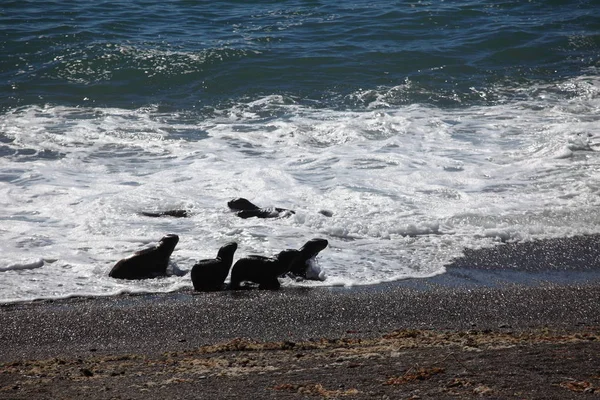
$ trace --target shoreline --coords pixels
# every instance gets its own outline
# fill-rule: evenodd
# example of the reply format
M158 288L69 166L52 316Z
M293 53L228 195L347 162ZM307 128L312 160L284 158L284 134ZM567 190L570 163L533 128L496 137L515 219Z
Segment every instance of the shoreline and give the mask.
M499 287L512 284L534 286L551 284L566 285L574 285L600 281L600 233L568 237L506 243L500 243L494 246L473 250L464 248L462 256L454 259L443 267L446 271L429 277L411 278L366 285L342 286L285 286L282 290L307 290L312 289L335 290L370 290L380 288L399 286L420 289L427 289L432 286L469 287ZM41 301L58 301L76 298L106 298L123 296L164 294L184 292L192 289L181 289L170 292L134 292L114 294L90 295L80 295L76 294L59 298L13 299L0 303L0 307L13 304L22 304Z
M0 353L0 361L13 357L25 357L32 352L42 356L87 347L104 348L108 351L136 350L134 344L138 341L157 349L169 345L169 337L180 337L188 345L201 345L242 337L260 340L306 339L312 336L343 337L346 331L355 331L366 336L401 328L468 329L474 327L490 329L503 325L522 328L548 326L600 325L600 301L600 235L584 235L575 237L503 244L490 248L464 251L464 256L447 265L445 273L426 278L409 279L373 285L346 287L284 287L277 291L245 290L204 293L186 289L165 293L122 294L114 296L83 297L19 302L0 304L0 348L8 349Z
M398 329L432 329L436 330L503 329L521 330L547 328L569 331L600 325L600 284L596 282L573 285L546 284L531 286L516 284L507 284L497 287L466 285L441 285L430 282L421 282L415 286L391 284L365 288L305 288L274 291L251 290L209 293L186 291L162 294L127 295L99 298L79 297L61 300L46 300L0 306L0 362L31 357L53 357L59 354L75 355L93 348L104 353L138 352L151 353L211 344L241 338L263 341L304 340L321 337L338 338L353 336L368 338Z
M382 288L405 287L426 290L434 286L451 287L500 287L508 285L538 286L552 284L565 286L592 283L600 283L600 233L568 237L506 243L500 243L494 246L478 249L464 249L462 257L456 258L444 266L445 272L426 277L410 278L365 285L343 286L334 285L328 286L282 286L282 290L347 290L367 291ZM75 298L98 299L125 296L175 294L193 290L185 288L169 292L133 292L95 295L75 294L59 298L13 299L0 303L0 307L11 305L48 301L64 301Z
M600 391L600 282L597 264L573 258L572 266L527 269L507 263L505 268L488 268L473 261L473 254L492 260L511 254L521 257L522 246L505 245L471 254L449 266L445 274L370 286L297 288L286 287L276 291L246 290L205 293L183 290L177 292L43 300L0 305L0 398L22 399L53 398L188 398L203 393L203 398L236 398L251 393L261 398L407 398L415 395L421 398L478 398L484 395L500 398L594 398ZM580 243L586 248L596 237L558 243Z
M439 288L476 288L480 287L495 288L514 286L539 287L551 285L564 286L572 286L592 284L600 284L600 270L565 270L543 271L495 270L475 269L459 267L448 267L447 271L433 276L418 278L409 278L372 284L345 286L341 285L321 286L282 286L281 291L305 291L316 290L350 292L365 292L386 290L399 287L418 290L429 290ZM1 301L0 308L14 306L41 303L67 302L73 300L82 299L89 300L116 299L125 297L148 296L176 296L180 294L191 293L202 295L191 288L184 288L171 291L163 292L137 291L97 295L75 294L62 297L54 297ZM259 290L253 287L252 289L241 289L240 292ZM228 290L224 290L219 293L231 292Z

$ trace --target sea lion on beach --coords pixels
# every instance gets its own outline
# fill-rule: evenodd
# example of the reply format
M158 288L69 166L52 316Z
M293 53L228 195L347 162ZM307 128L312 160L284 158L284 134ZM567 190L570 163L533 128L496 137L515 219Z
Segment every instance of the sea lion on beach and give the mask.
M324 280L324 276L319 271L315 272L313 269L312 263L317 255L329 245L327 239L315 238L308 241L299 249L299 253L292 263L290 267L289 273L296 277L313 280Z
M151 212L140 212L141 215L148 217L166 217L164 216L179 218L185 218L190 216L190 214L188 210L182 209L174 209L176 210L171 210Z
M226 278L232 265L234 254L238 247L236 242L230 242L220 248L216 258L210 259L204 259L199 261L192 267L191 274L192 283L196 291L217 291L222 289Z
M251 255L238 260L234 265L231 272L231 276L230 289L239 289L244 281L251 282L259 284L259 289L280 289L280 284L278 277L286 274L295 258L301 254L299 250L288 249L281 251L276 257L268 257L256 255Z
M273 218L288 217L296 213L295 211L287 209L274 207L270 208L261 208L244 198L237 198L230 200L227 204L232 211L235 211L237 216L244 219L252 217L263 218Z
M153 278L166 275L166 271L169 259L173 251L179 240L178 236L174 234L168 234L161 239L158 245L137 252L133 255L117 262L108 275L113 278L122 279L144 279Z

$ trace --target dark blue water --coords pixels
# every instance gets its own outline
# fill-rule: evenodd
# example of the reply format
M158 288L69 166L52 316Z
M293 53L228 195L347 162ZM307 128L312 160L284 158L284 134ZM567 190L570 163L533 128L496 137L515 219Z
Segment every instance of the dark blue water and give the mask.
M154 104L163 109L202 113L277 93L289 101L320 107L360 109L371 104L374 95L385 95L387 104L429 104L445 107L491 104L521 95L516 89L532 82L552 83L597 69L600 58L600 9L595 1L372 1L146 1L138 0L85 2L81 1L3 1L0 7L0 112L31 104L136 108Z

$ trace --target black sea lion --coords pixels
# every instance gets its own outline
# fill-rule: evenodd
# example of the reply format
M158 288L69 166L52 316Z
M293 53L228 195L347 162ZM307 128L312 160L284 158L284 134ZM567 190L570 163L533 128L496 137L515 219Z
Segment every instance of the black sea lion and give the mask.
M305 243L299 250L299 254L292 262L289 272L297 277L314 280L323 280L322 275L312 273L312 266L311 264L319 253L328 246L328 242L326 239L314 238Z
M252 255L238 260L234 265L231 274L231 278L230 289L239 289L242 282L247 281L259 284L259 289L280 289L280 284L278 277L287 273L294 259L300 254L300 250L293 250L289 249L281 252L275 257L267 257L256 255Z
M139 251L133 255L117 262L108 275L113 278L122 279L141 279L154 278L160 276L165 276L170 256L178 242L179 238L176 234L168 234L162 238L157 246Z
M248 200L244 198L235 198L227 203L229 208L233 211L236 211L236 216L243 218L257 217L258 218L272 218L287 217L296 213L292 210L281 208L261 208L252 203Z
M196 291L216 291L221 289L232 265L234 253L237 249L237 243L231 242L220 248L216 258L212 259L207 259L201 260L192 267L191 274L192 283Z
M171 210L151 212L140 212L141 215L149 217L162 217L166 216L178 218L185 218L190 216L190 214L188 210L182 209L174 209L176 210Z

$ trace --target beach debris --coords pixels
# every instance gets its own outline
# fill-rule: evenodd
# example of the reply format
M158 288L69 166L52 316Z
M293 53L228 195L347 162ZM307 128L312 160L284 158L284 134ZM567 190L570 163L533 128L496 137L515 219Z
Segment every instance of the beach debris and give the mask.
M485 385L478 385L473 389L473 393L480 395L483 395L491 393L493 390L489 387Z
M599 392L599 388L596 387L591 383L587 381L578 381L574 380L565 381L560 383L559 386L563 388L567 389L573 392L584 393L594 393Z
M415 369L411 367L407 370L405 374L401 376L388 378L384 384L385 385L402 385L410 382L419 381L423 381L429 379L433 376L439 374L444 373L446 369L439 367L430 367L428 368L422 367L415 370Z
M273 390L289 392L301 394L303 395L320 396L324 398L331 398L343 396L351 396L356 395L360 392L354 388L344 390L342 389L326 389L322 384L300 384L282 383L284 384L279 384L272 387Z

